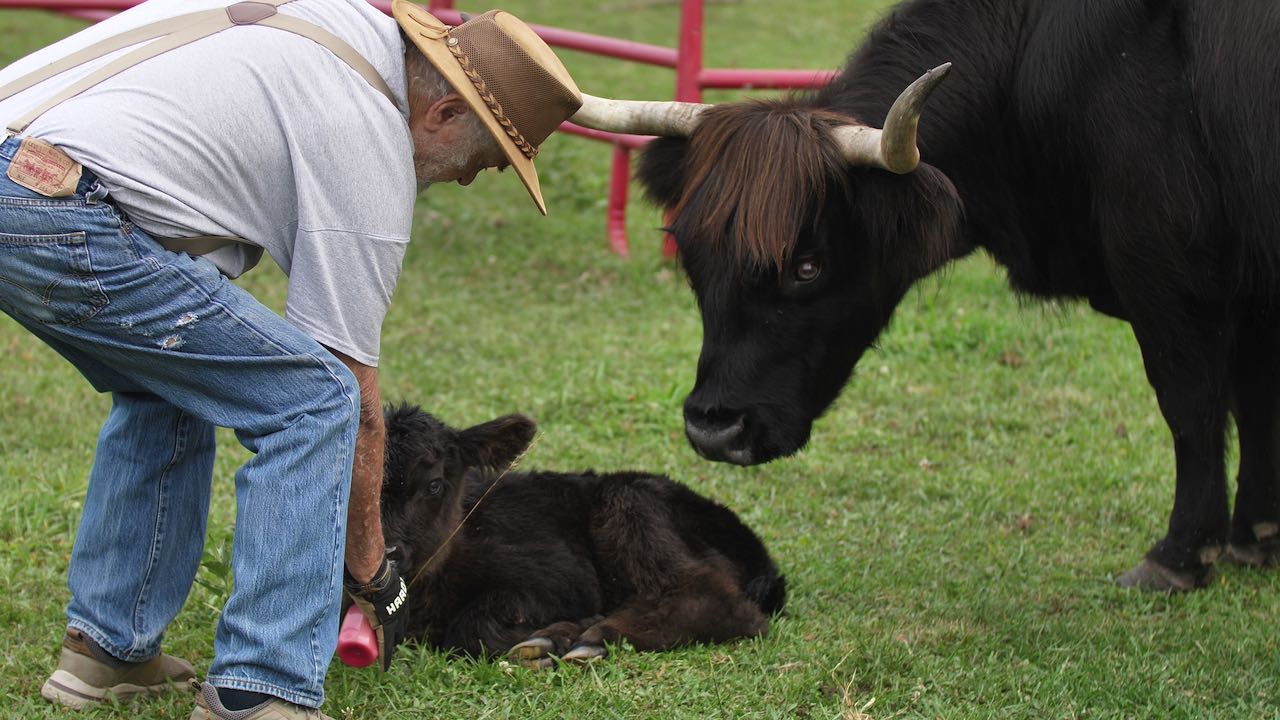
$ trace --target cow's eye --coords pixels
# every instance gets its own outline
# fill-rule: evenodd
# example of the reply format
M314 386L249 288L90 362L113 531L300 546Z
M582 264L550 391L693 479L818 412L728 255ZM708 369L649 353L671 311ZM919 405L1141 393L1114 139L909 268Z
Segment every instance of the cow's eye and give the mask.
M440 494L444 488L444 484L442 480L437 479L431 481L428 486L428 491L430 495L435 496Z
M816 260L811 259L800 262L795 268L794 273L795 280L800 283L806 283L811 282L817 278L821 272L821 264Z

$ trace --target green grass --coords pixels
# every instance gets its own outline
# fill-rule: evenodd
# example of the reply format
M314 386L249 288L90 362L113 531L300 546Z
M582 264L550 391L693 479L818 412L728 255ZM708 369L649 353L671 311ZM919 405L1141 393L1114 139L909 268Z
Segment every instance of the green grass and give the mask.
M743 470L701 462L683 440L679 408L692 380L701 332L693 300L678 272L659 258L658 212L635 203L629 216L634 258L621 261L603 247L603 206L609 150L600 144L557 136L538 160L551 217L539 219L513 175L484 175L471 188L436 187L421 201L415 235L383 339L383 392L387 399L416 401L456 425L519 410L539 420L542 433L526 467L643 469L666 473L735 508L762 536L790 579L791 602L767 639L651 655L623 651L595 666L534 673L500 663L453 662L417 647L402 650L390 675L333 664L326 710L337 718L1249 718L1280 717L1279 577L1226 568L1213 588L1192 595L1162 598L1116 589L1111 581L1161 535L1172 498L1172 450L1128 327L1073 305L1022 304L1007 291L999 270L983 257L964 262L910 295L881 343L798 457ZM39 687L54 665L67 595L64 578L97 429L108 405L68 365L6 319L0 317L0 478L0 623L8 629L0 656L0 718L64 717L38 698ZM818 0L778 3L743 0L708 7L707 60L710 65L834 67L888 1ZM670 44L674 39L678 4L651 0L513 0L504 6L533 21ZM223 582L212 563L171 629L165 647L207 668ZM588 93L669 97L671 73L565 53L566 63ZM77 24L34 12L0 12L0 64L72 31ZM227 433L221 443L208 548L222 554L233 527L232 472L246 456ZM186 718L190 699L174 698L86 713L91 718ZM243 281L273 307L282 307L284 286L278 272L260 268Z

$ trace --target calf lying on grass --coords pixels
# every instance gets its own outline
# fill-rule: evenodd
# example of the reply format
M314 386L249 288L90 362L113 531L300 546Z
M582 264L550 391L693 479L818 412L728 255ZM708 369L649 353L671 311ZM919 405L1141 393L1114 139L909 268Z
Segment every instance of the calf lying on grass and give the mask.
M596 473L504 472L532 441L536 425L525 416L511 415L463 430L454 430L414 406L387 409L387 453L382 505L384 532L403 576L410 581L411 636L439 648L478 657L507 653L530 667L553 665L552 655L577 661L606 656L605 644L626 640L639 650L662 650L689 643L712 643L767 634L769 616L781 610L785 600L785 582L757 536L727 509L662 476L634 473Z

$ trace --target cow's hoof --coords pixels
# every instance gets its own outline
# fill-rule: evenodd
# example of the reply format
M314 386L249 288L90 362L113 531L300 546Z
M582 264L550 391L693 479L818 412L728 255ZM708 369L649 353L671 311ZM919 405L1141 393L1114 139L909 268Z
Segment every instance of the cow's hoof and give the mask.
M543 637L532 637L512 647L508 652L508 657L522 662L536 660L550 657L554 652L555 648L554 643L551 639Z
M532 637L512 647L507 653L507 657L525 668L536 670L548 669L554 667L557 661L554 656L555 646L551 639L543 637Z
M608 651L605 647L597 645L578 645L565 654L561 659L567 662L585 663L607 657Z
M1195 571L1175 571L1146 558L1142 563L1118 577L1115 583L1124 588L1134 588L1151 592L1181 592L1193 590L1208 586L1217 574L1211 564Z
M1258 568L1268 568L1280 566L1280 538L1270 538L1263 541L1248 545L1229 544L1225 558L1227 562L1237 565Z

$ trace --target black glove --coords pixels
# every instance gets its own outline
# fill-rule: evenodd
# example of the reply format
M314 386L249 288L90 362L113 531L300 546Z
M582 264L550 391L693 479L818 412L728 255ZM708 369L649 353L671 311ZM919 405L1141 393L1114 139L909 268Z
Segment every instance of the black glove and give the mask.
M396 569L394 562L385 558L369 583L360 584L344 569L344 586L353 601L369 621L377 639L378 653L384 670L389 669L393 654L398 644L404 640L408 625L409 610L407 585Z

